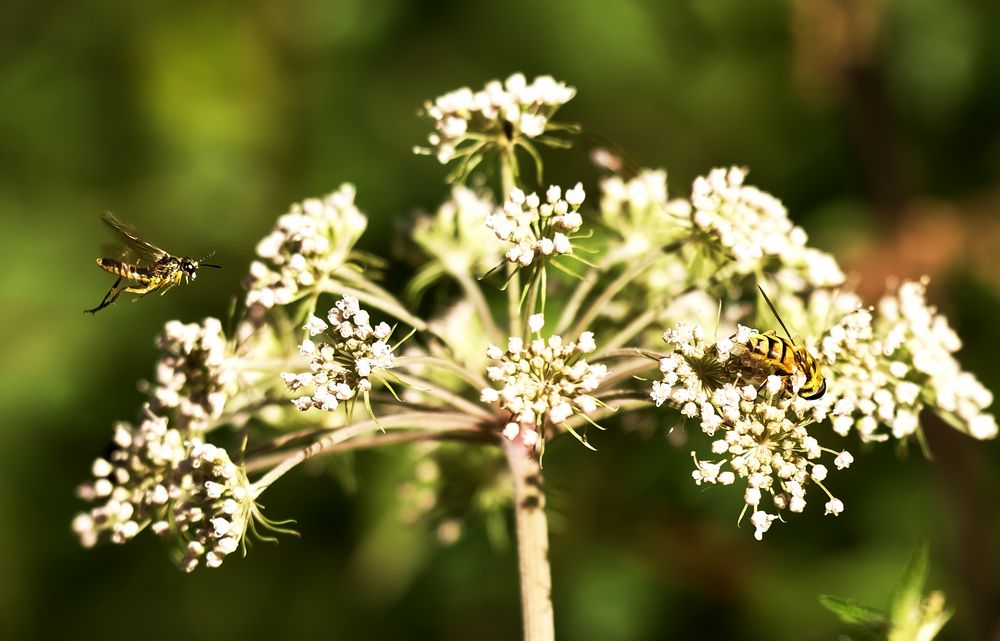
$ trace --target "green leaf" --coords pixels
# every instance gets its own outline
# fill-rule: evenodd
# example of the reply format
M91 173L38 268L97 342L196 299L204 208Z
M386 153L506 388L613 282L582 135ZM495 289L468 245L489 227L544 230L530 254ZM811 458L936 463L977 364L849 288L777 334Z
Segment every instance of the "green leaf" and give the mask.
M889 605L889 616L893 629L909 629L915 626L921 619L921 607L922 595L928 571L928 546L926 542L921 542L915 548L899 582L895 589Z
M826 595L819 595L819 602L838 617L843 623L851 625L860 625L872 631L878 632L886 630L887 624L885 615L881 610L860 604L851 599L847 599Z

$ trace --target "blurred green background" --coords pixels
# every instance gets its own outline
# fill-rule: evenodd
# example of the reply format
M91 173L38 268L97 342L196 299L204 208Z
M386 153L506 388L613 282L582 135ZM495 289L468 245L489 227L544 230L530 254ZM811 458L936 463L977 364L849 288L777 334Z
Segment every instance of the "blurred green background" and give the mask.
M271 517L296 517L303 538L256 546L247 560L232 558L219 570L182 575L153 536L83 552L68 527L82 505L72 494L109 437L112 420L132 418L141 400L135 381L153 374L155 335L167 319L223 315L259 240L290 203L354 181L360 206L373 218L364 247L387 253L396 227L415 207L433 208L445 195L440 165L410 153L429 129L415 114L424 99L518 71L552 74L579 89L561 116L621 145L638 164L667 167L675 194L714 165L750 166L752 182L782 198L816 244L837 254L868 297L878 294L888 274L934 276L930 296L949 314L967 345L960 357L991 389L1000 389L1000 215L1000 68L1000 4L957 0L621 1L587 0L411 3L400 0L169 2L7 0L0 9L0 235L3 367L0 371L0 638L84 638L516 639L520 632L514 555L489 545L484 526L473 519L454 546L438 547L430 530L402 526L389 503L401 475L392 451L358 457L359 487L352 493L318 470L295 473L267 495ZM855 467L830 479L848 509L836 519L822 517L817 504L757 542L735 523L741 500L736 492L702 491L691 483L689 448L616 428L599 436L596 455L569 440L555 443L545 458L553 519L554 595L560 639L613 641L708 638L805 640L834 638L843 628L815 601L818 593L843 595L881 606L917 539L932 543L932 587L944 589L958 612L942 639L1000 639L1000 445L974 442L930 421L934 462L884 446L858 456ZM214 249L224 268L168 295L85 317L111 283L92 263L106 236L97 218L104 209L116 212L168 249L198 256ZM549 155L548 180L595 179L581 150Z

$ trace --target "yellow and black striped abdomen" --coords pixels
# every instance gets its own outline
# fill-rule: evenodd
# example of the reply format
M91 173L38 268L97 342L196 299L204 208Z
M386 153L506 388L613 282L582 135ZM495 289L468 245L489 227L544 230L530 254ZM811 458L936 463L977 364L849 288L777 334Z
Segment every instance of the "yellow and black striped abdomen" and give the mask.
M748 349L745 355L750 361L760 366L766 366L774 369L775 373L782 375L790 375L797 369L796 349L793 343L769 331L762 334L755 334L749 338L746 345Z
M96 262L103 269L117 276L142 283L148 283L158 278L150 269L142 266L134 265L113 259L107 258L98 258Z

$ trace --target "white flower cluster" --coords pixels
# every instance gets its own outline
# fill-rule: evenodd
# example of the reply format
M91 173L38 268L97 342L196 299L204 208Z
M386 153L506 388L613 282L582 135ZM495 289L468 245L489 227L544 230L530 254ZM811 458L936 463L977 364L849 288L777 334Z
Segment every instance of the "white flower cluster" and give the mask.
M616 175L601 180L601 193L600 214L606 225L622 237L623 245L619 251L621 260L642 255L652 249L662 247L679 238L686 228L684 221L689 217L690 205L683 199L668 200L667 173L663 170L642 169L636 176L628 180Z
M637 175L627 181L620 176L614 175L601 180L601 209L603 214L615 216L622 215L623 210L641 211L651 207L665 207L668 201L667 174L664 169L642 169Z
M148 526L158 535L177 537L185 552L180 566L187 571L193 570L201 558L210 568L219 565L223 557L235 550L243 536L254 509L245 472L231 462L225 450L193 438L185 440L179 430L169 427L167 419L147 411L147 417L137 428L125 423L117 424L113 440L114 448L108 458L98 457L91 466L93 480L81 486L78 491L81 498L97 505L88 511L79 513L73 520L72 527L84 547L91 547L103 539L120 544L127 542Z
M322 198L312 198L293 205L288 212L280 217L273 231L257 244L256 251L258 259L251 263L246 302L247 308L258 305L267 308L292 302L332 275L349 260L350 253L367 226L367 218L355 205L355 187L344 183L338 190Z
M180 564L184 571L192 571L202 562L208 567L219 567L226 556L238 549L254 514L255 507L249 482L244 471L231 461L225 449L193 438L189 444L190 453L175 470L172 494L176 495L171 512L173 526L184 543L184 552ZM153 531L166 530L171 526L166 522L153 523Z
M201 324L195 323L185 324L175 320L169 321L155 343L164 353L156 368L156 381L151 390L153 412L160 415L171 414L174 424L186 432L204 430L212 420L220 418L228 400L237 392L237 376L235 359L224 335L221 322L214 318L206 318Z
M593 332L583 332L576 341L565 341L557 334L544 339L539 335L545 320L540 313L529 318L530 328L536 337L527 344L519 337L509 337L506 350L494 345L488 347L487 354L489 358L500 363L487 368L487 378L503 385L500 390L490 387L481 390L481 401L488 403L499 403L500 408L511 413L512 417L503 434L511 440L519 436L530 446L537 442L546 424L563 424L576 413L590 415L598 408L598 400L589 393L596 390L608 372L606 365L588 363L582 356L596 349Z
M828 287L843 284L844 276L835 259L830 255L806 246L807 236L803 229L792 224L785 208L779 200L755 187L744 185L746 170L737 167L713 169L707 176L697 178L694 182L690 199L690 220L697 237L715 250L723 252L734 260L737 274L751 274L757 272L768 260L799 273L806 284L815 287Z
M833 429L844 435L854 426L863 440L883 440L888 437L877 430L880 423L889 427L893 437L900 439L911 435L919 428L919 413L928 405L955 427L981 440L996 437L998 429L994 416L983 411L993 402L992 393L983 386L972 373L963 370L953 355L962 345L944 316L926 302L926 282L903 282L894 295L887 295L880 302L874 315L863 308L845 316L823 337L822 350L831 371L829 389L836 400L832 410Z
M73 521L73 528L83 546L91 547L104 538L118 544L128 542L142 529L164 512L170 499L170 474L187 455L184 437L178 429L168 427L168 419L147 412L146 418L136 427L124 422L115 425L113 440L114 448L108 456L95 459L91 467L93 480L80 486L77 493L83 500L99 504L87 512L78 514Z
M834 464L839 470L848 467L854 459L847 451L838 453L823 447L806 427L819 420L813 404L785 391L785 382L777 375L768 376L762 388L738 383L738 373L731 367L740 361L733 356L735 346L750 337L754 330L741 326L736 337L719 339L713 344L705 344L702 327L690 324L681 324L664 333L664 339L674 350L660 360L661 381L654 381L651 397L658 406L666 402L679 408L684 416L698 419L703 432L714 439L711 446L713 460L700 460L693 451L696 468L691 475L696 483L731 485L742 479L746 482L744 501L759 541L781 511L802 512L806 504L806 487L811 482L821 487L829 500L825 503L826 514L838 515L843 509L843 503L831 495L822 484L829 470L820 460L824 453L835 454ZM774 513L769 513L762 501L765 494L770 495Z
M583 222L578 210L586 197L581 183L574 187L567 190L564 199L560 186L549 186L544 203L536 193L526 195L519 189L513 189L502 206L487 218L486 224L500 240L512 243L505 255L508 261L523 267L530 266L536 259L572 253L571 235L579 229Z
M393 331L384 321L372 327L369 313L361 308L358 299L352 296L343 296L328 313L328 323L312 315L304 327L309 335L300 345L300 353L310 359L310 371L302 373L282 373L282 379L293 393L304 387L312 389L311 394L294 398L293 403L302 411L313 407L333 412L342 402L355 398L359 394L365 395L373 388L372 377L382 370L388 370L393 366L394 358L387 341ZM325 341L317 343L311 339L324 334Z
M504 245L486 226L487 219L492 215L495 205L491 199L478 196L475 192L461 185L456 185L452 190L451 197L439 208L434 216L423 216L417 220L412 235L414 241L450 273L485 273L499 262L504 250Z
M555 111L575 96L575 89L546 75L536 77L530 84L522 73L514 73L502 83L497 80L491 81L479 92L466 87L455 90L425 103L424 107L428 116L435 120L435 132L427 137L433 152L443 165L455 158L462 143L472 143L485 137L504 137L509 140L523 137L529 139L537 138L545 132Z

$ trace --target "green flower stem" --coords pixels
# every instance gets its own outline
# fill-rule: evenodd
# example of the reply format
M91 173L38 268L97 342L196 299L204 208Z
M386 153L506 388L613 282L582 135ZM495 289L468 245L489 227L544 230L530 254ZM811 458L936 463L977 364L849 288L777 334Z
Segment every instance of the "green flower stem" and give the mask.
M530 278L527 292L524 300L525 304L526 312L523 316L521 328L521 336L526 338L530 336L529 320L530 316L538 311L535 307L535 302L538 296L538 292L541 285L544 267L536 267L534 267Z
M434 396L450 405L455 409L487 421L492 421L497 417L481 405L423 379L393 371L391 375L407 386Z
M585 276L579 281L562 312L554 333L563 334L579 311L583 302L599 281L600 274L607 272L617 263L622 260L618 257L611 255L603 258L596 266L589 269ZM683 239L659 248L658 252L650 255L651 262L645 264L648 266L655 262L655 258L677 250L685 244L688 239Z
M626 401L639 403L646 406L651 406L652 404L649 392L642 390L634 390L621 389L617 390L613 390L598 396L598 400L604 403L609 404L613 402L620 403L614 407L615 410L621 409L621 402Z
M503 439L503 446L512 478L514 493L515 526L518 555L524 641L555 641L554 622L551 594L551 573L548 556L549 545L542 472L537 458L522 442Z
M646 329L655 319L657 314L660 310L652 309L648 309L632 319L626 327L619 331L609 340L603 341L600 347L591 356L592 359L596 359L611 353L619 348L629 342Z
M327 447L323 453L329 455L349 451L375 448L390 445L419 441L453 439L467 441L476 439L478 435L464 430L442 431L430 433L423 431L405 431L386 433L381 433L365 438L356 438ZM288 456L287 452L274 452L254 458L246 464L245 470L250 473L271 468L285 460ZM480 438L485 440L489 437L483 433Z
M605 390L609 389L621 382L627 380L644 373L658 370L658 361L646 357L638 359L630 360L615 366L601 382L598 389ZM602 358L609 358L613 356L637 356L637 350L633 349L621 349L612 354L606 354Z
M521 310L520 301L521 291L520 274L514 265L507 263L507 270L508 280L506 289L508 301L508 311L510 323L510 336L518 336L521 324Z
M615 358L636 357L642 357L657 362L667 354L657 351L635 346L620 348L603 351L598 357L591 356L590 361L601 361Z
M391 304L401 309L408 314L403 306L394 295L371 280L353 274L348 278L360 287L376 296L380 297ZM422 319L413 316L411 317L419 322L424 323ZM422 330L425 328L410 324L417 329Z
M506 144L501 147L500 155L501 183L502 188L501 201L505 200L516 186L516 177L518 173L517 163L514 146L510 144Z
M610 270L620 260L612 255L604 256L596 265L592 265L584 276L579 280L562 312L554 333L561 334L568 328L573 319L577 314L583 302L600 280L600 275Z
M554 332L561 335L570 324L579 311L580 307L587 296L598 282L601 269L597 268L591 268L577 285L562 312Z
M431 356L399 356L394 358L394 368L417 366L423 366L447 370L457 375L469 384L477 392L490 385L481 375L468 369L453 361Z
M358 436L382 430L409 428L418 430L430 437L438 433L460 431L480 433L478 423L466 414L445 412L404 412L382 418L377 421L370 420L322 431L323 436L312 443L288 455L278 464L253 484L255 498L286 473L301 463ZM255 459L246 463L247 470L260 468Z
M576 430L587 429L608 417L615 415L618 411L648 408L652 406L647 394L642 398L635 397L628 392L620 391L608 396L599 398L603 402L614 401L614 406L599 407L593 414L586 416L579 414L575 414L566 421L565 425ZM560 438L565 437L564 433L560 434Z
M586 312L580 317L567 336L573 337L577 336L588 328L601 311L631 282L640 275L652 264L662 257L662 253L656 252L642 260L634 263L613 281L608 286L594 302L590 304Z
M509 326L510 336L516 336L521 326L521 285L519 272L514 265L507 263L506 274L508 278L506 289L508 301ZM500 201L503 202L517 185L516 180L518 173L515 146L511 144L501 145L500 160L502 191Z
M498 342L502 339L499 329L495 323L488 304L481 288L468 272L458 270L452 274L456 279L463 291L475 307L486 331L491 341Z

